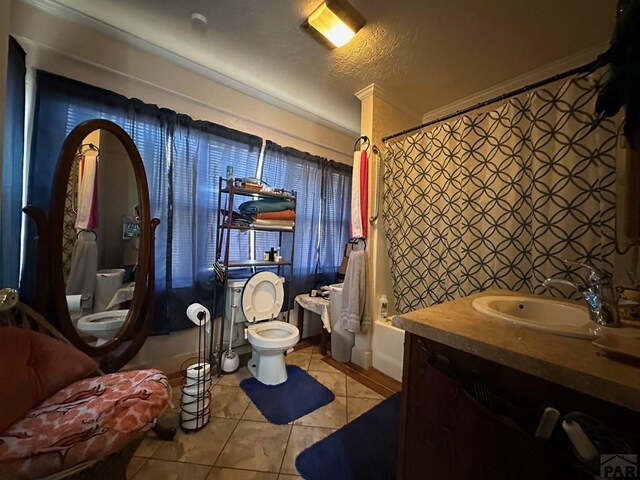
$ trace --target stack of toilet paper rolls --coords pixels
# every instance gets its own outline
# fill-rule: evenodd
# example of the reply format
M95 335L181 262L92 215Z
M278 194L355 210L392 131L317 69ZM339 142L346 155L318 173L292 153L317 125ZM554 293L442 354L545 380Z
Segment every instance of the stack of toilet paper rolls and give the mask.
M182 429L187 430L196 430L205 426L210 421L210 408L211 396L210 392L211 384L211 371L209 363L195 363L186 368L185 378L182 387L181 410L180 420Z

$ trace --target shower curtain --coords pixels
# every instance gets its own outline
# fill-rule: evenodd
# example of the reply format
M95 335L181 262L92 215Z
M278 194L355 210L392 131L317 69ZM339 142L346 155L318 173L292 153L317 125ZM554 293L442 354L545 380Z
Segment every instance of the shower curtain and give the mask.
M383 212L394 292L399 313L462 297L491 287L543 293L540 283L547 277L577 274L584 278L585 273L563 263L564 259L591 263L609 273L613 270L615 206L615 158L617 127L612 120L604 120L595 131L588 133L592 125L599 75L556 83L512 99L493 110L462 117L386 145Z

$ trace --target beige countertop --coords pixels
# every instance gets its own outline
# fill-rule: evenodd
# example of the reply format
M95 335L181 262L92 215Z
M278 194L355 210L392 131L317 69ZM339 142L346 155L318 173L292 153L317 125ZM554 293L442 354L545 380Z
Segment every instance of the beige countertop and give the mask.
M522 293L499 290L493 290L397 316L393 319L393 325L417 335L457 349L504 365L593 396L640 412L640 368L614 360L604 355L602 350L587 340L566 337L522 327L493 319L474 310L471 304L474 298L490 294L513 295L523 295Z

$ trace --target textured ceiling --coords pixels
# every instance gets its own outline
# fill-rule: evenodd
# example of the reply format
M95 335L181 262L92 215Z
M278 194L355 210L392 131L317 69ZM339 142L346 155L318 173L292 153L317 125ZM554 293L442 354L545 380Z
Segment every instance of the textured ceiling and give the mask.
M608 40L614 24L616 0L384 0L350 0L367 20L367 24L349 45L330 51L297 28L321 0L48 0L48 4L64 6L196 63L211 71L213 77L222 75L350 130L359 132L359 102L353 94L372 83L379 85L401 106L420 115ZM194 10L208 17L208 28L204 33L190 26L189 16Z

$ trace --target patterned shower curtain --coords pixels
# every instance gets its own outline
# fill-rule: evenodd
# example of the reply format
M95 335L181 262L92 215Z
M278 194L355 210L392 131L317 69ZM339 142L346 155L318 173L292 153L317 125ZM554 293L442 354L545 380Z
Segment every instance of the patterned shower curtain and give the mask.
M564 259L591 263L609 273L613 271L615 207L615 161L617 126L612 120L605 120L590 134L599 76L573 78L561 84L556 83L510 100L493 110L462 117L386 145L383 212L397 311L406 312L492 288L543 293L541 282L549 276L573 276L575 281L586 273L562 263Z

